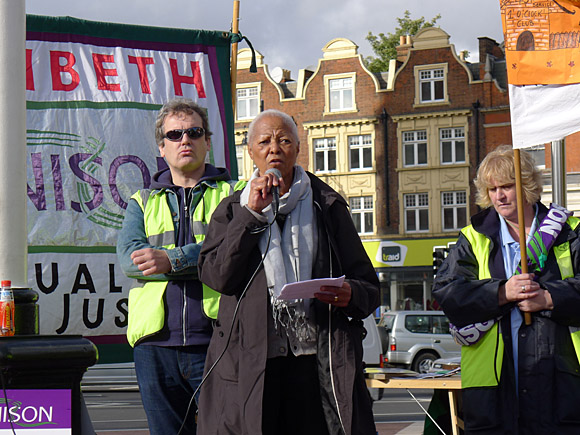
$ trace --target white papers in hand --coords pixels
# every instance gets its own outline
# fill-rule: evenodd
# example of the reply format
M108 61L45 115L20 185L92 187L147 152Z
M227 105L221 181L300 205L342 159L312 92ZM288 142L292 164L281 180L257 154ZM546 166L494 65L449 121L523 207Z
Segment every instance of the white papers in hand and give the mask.
M280 294L279 299L286 300L313 298L315 293L320 292L320 286L328 286L341 287L344 281L345 277L344 275L338 278L326 278L309 280L286 284L282 289Z

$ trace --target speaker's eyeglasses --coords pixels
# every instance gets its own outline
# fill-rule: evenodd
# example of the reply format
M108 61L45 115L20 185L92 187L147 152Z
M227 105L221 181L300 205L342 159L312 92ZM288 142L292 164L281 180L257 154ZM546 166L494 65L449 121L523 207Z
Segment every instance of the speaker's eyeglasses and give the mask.
M204 127L194 127L186 129L176 129L165 132L165 138L171 141L180 141L185 133L187 133L188 137L192 139L196 139L202 137L205 133Z

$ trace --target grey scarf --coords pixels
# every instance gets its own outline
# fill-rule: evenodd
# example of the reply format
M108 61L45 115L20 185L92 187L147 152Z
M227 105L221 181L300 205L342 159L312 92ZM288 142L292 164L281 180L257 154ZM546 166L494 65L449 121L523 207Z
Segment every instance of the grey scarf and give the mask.
M313 196L309 178L302 167L294 166L294 180L288 192L280 198L279 214L287 216L282 232L276 222L272 224L270 245L267 251L268 233L264 233L259 243L260 250L265 257L264 266L275 323L283 325L289 338L295 337L300 341L309 341L315 338L312 322L308 322L308 310L311 300L297 300L289 301L277 299L283 286L288 283L311 279L313 262L316 252L317 240L316 221L314 215ZM270 224L274 219L271 204L261 212L267 219ZM249 194L250 182L241 194L241 206L247 205ZM250 181L259 176L257 170L252 176Z

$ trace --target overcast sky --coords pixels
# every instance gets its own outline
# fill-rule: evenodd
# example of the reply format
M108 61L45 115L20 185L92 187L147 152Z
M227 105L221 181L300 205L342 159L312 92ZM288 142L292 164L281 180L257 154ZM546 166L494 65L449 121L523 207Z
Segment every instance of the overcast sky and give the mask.
M394 32L397 25L397 18L403 16L404 10L410 10L412 20L424 16L428 21L440 13L438 25L449 34L457 52L467 50L472 54L468 60L477 61L478 37L487 36L499 42L503 42L499 0L314 0L241 0L239 29L251 42L255 49L262 53L270 71L277 66L291 70L293 79L297 77L299 69L316 65L322 56L322 48L331 40L338 37L348 38L359 46L359 53L366 57L374 54L366 40L369 31L374 34ZM233 12L233 0L26 0L26 13L53 16L70 16L89 20L154 26L212 30L230 30ZM240 48L248 46L242 41Z

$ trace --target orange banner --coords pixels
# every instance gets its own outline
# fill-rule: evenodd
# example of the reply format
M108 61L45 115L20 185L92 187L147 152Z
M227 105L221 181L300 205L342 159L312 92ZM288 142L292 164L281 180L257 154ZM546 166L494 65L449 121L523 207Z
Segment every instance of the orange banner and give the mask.
M554 84L565 84L580 83L580 0L500 0L508 76L509 83L513 85Z

